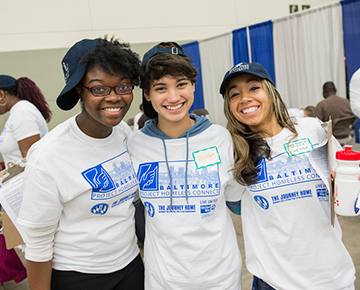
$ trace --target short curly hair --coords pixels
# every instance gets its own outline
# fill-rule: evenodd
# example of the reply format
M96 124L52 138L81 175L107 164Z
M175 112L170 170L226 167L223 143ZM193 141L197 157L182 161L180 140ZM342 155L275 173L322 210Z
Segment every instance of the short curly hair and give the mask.
M138 54L132 51L129 43L121 43L113 37L108 40L106 35L104 38L97 39L96 48L87 53L82 56L80 60L80 64L87 63L86 73L96 66L100 67L103 71L110 75L117 74L124 74L128 76L134 85L139 85L139 79L141 71L140 59Z

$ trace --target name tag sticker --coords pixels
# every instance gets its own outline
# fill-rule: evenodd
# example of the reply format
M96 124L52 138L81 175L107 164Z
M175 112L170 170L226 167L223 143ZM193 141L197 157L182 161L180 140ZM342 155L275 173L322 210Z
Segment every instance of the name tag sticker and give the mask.
M198 151L192 153L197 169L205 168L206 167L221 163L221 161L220 156L216 147L211 147L206 149Z
M302 154L311 152L313 150L313 146L308 138L305 138L303 139L292 141L283 145L289 157L290 156L294 156Z

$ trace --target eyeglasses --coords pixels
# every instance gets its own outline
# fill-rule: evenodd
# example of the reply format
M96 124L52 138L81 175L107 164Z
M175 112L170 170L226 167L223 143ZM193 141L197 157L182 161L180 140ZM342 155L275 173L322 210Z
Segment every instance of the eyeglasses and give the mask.
M134 84L128 85L124 85L112 86L98 86L88 87L81 83L80 83L83 87L90 91L94 96L106 96L110 94L113 88L117 95L121 95L130 94L134 88Z

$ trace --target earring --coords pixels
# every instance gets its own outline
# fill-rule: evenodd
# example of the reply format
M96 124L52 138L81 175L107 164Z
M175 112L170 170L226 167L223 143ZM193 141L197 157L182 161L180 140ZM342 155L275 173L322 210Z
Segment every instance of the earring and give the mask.
M7 104L7 100L5 99L1 99L5 101L5 103L0 103L0 107L1 105L2 107L6 105Z

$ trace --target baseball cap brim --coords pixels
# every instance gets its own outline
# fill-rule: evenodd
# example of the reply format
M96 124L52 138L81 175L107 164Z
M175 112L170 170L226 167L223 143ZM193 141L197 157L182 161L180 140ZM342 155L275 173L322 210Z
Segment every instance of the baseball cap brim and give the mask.
M84 76L87 66L87 64L82 64L78 69L72 76L59 95L56 101L58 107L64 110L70 110L76 105L79 100L79 98L78 93L77 93L75 88Z
M6 75L0 75L0 88L3 88L16 86L16 79L10 76Z
M262 79L265 79L269 81L274 85L274 83L271 77L265 69L260 63L254 62L252 63L240 63L236 65L228 71L225 75L220 87L220 94L224 97L225 92L227 86L231 79L242 74L251 74L256 76ZM236 70L237 66L245 65L249 67L241 70Z

